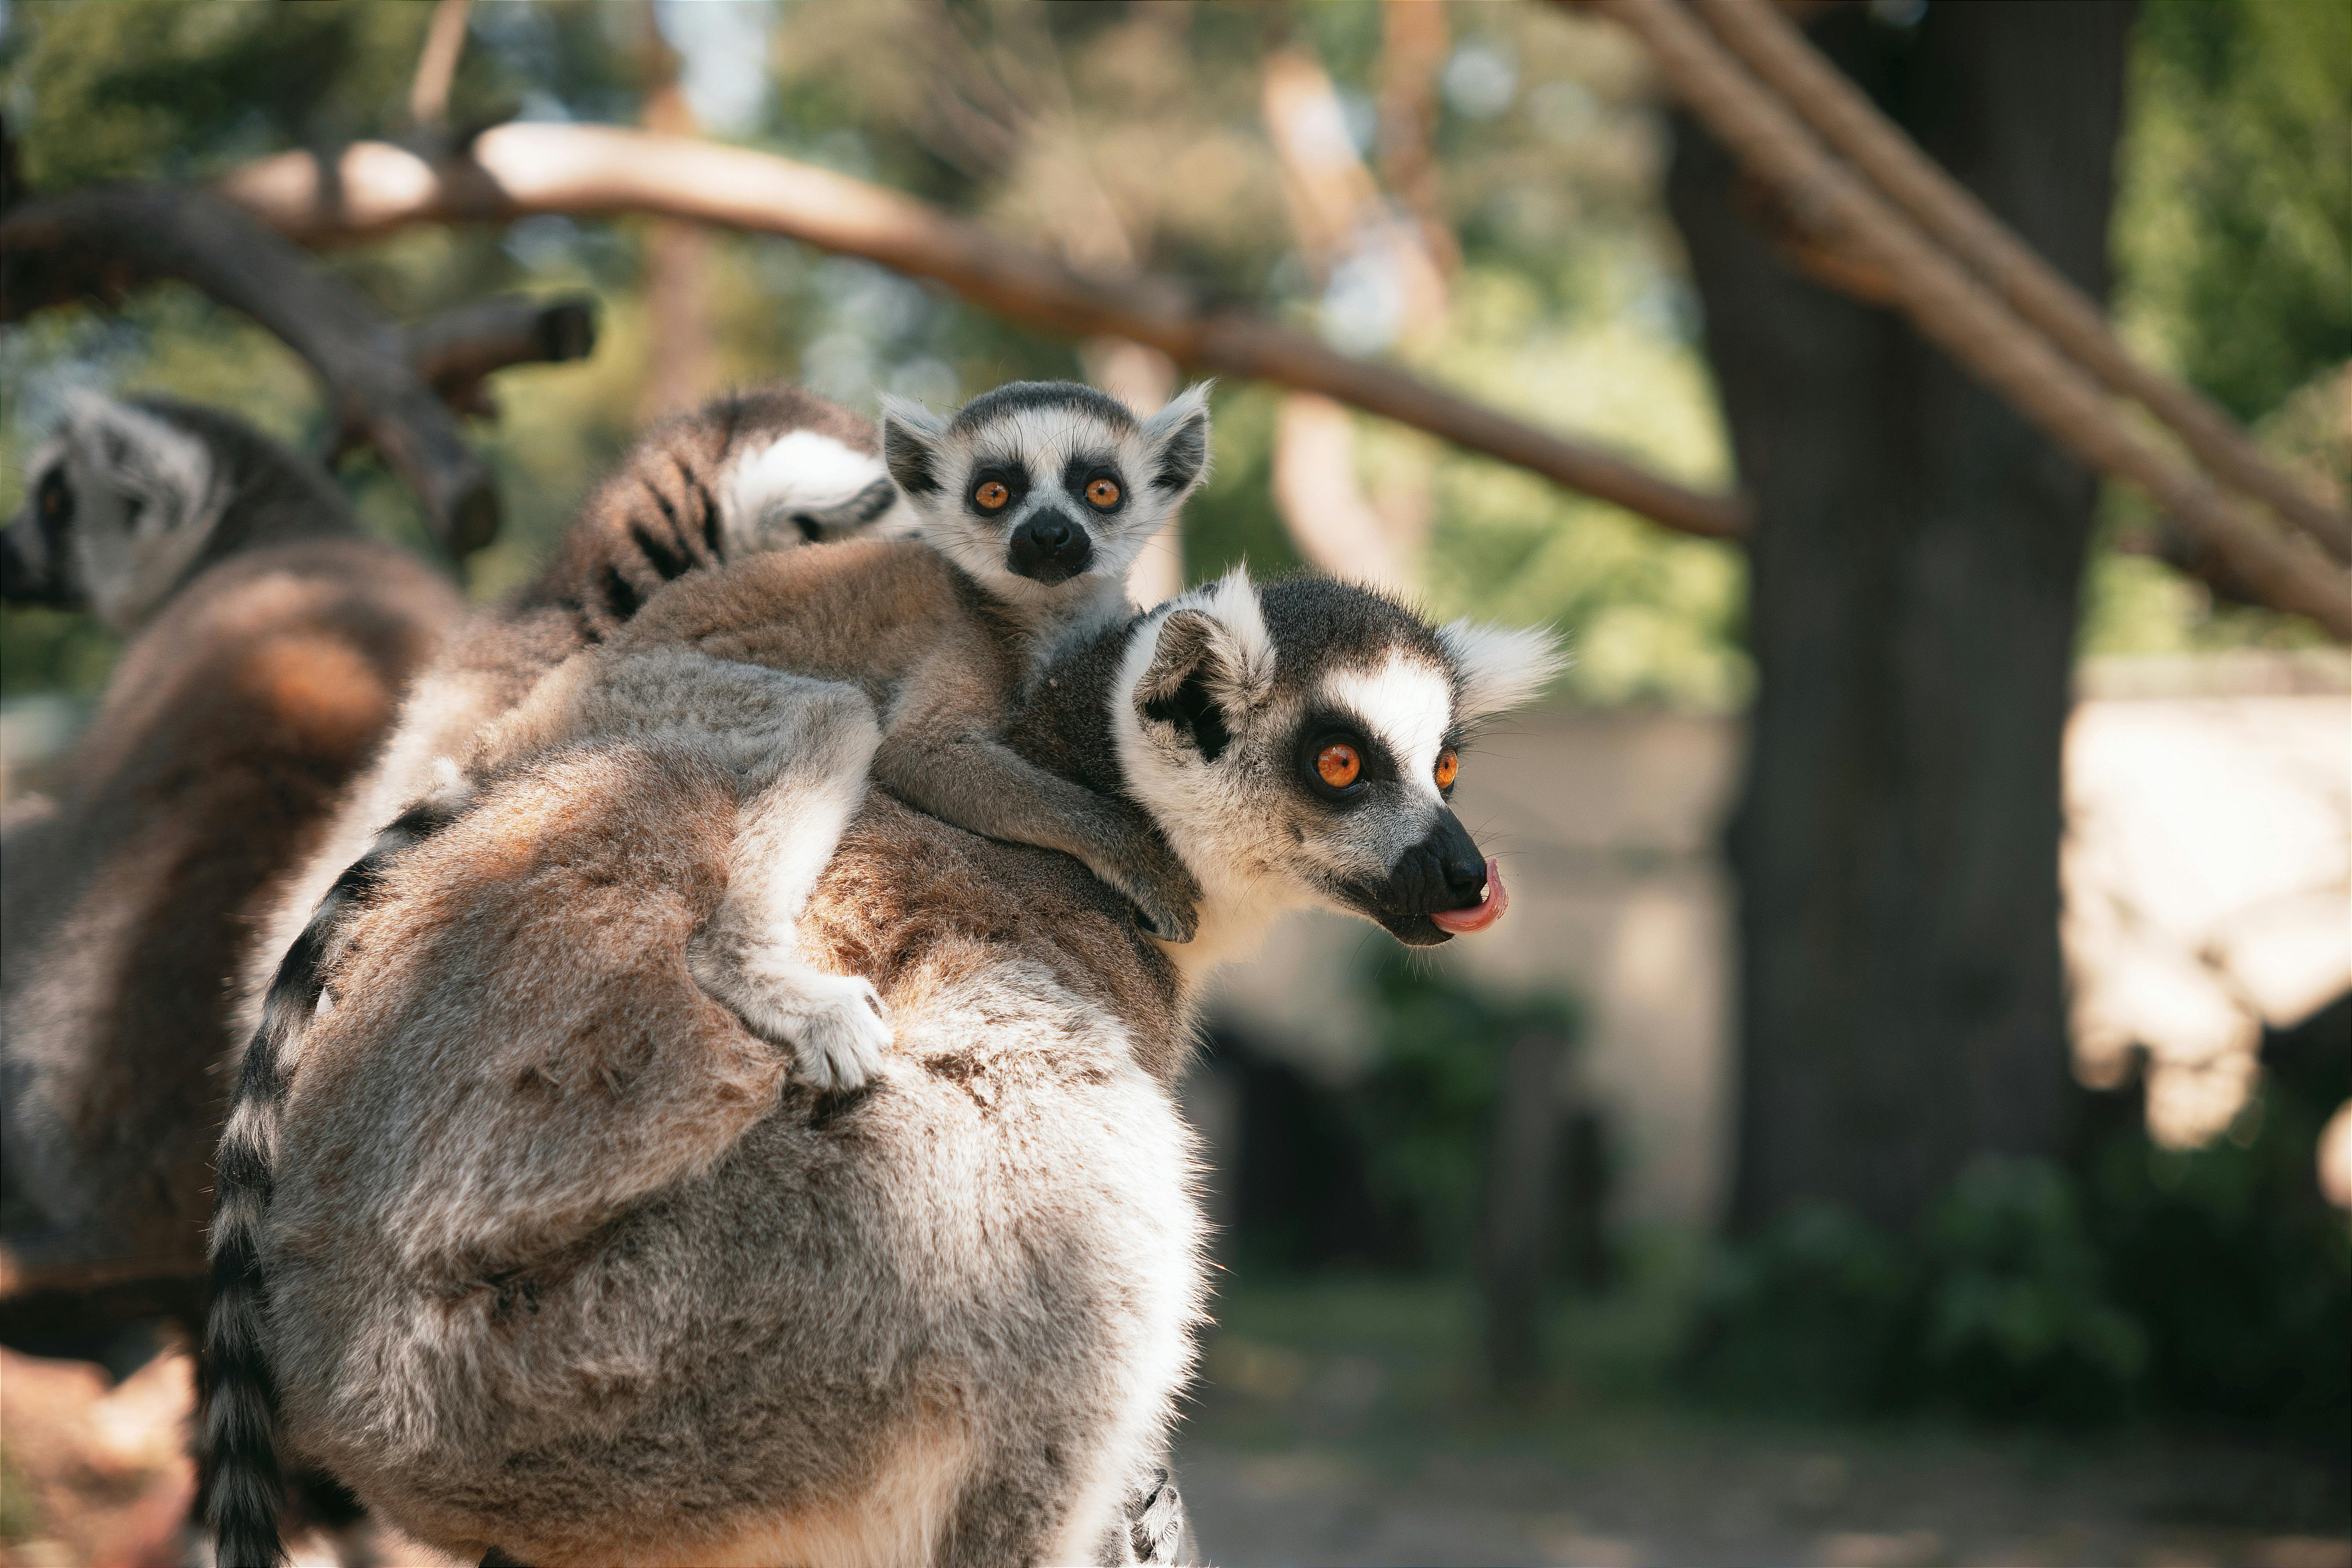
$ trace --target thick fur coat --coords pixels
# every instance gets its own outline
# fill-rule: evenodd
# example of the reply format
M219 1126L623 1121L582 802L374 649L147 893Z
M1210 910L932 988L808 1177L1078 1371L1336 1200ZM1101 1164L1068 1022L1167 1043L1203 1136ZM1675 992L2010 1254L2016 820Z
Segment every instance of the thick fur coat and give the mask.
M687 944L723 892L735 787L706 756L622 748L555 755L493 787L460 821L400 860L365 916L291 1088L269 1226L272 1339L288 1447L429 1541L535 1563L917 1562L996 1563L1099 1561L1126 1483L1158 1454L1202 1297L1190 1150L1170 1089L1185 1055L1173 973L1108 891L1066 858L982 840L877 797L859 816L805 912L808 950L830 969L871 978L894 1015L897 1044L877 1084L843 1101L785 1081L786 1060L705 995L688 971Z

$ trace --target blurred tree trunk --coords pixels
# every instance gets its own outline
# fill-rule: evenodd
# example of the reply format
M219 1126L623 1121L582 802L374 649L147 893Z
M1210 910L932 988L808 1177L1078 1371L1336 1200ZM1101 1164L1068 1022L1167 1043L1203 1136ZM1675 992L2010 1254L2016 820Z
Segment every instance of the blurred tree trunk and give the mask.
M716 357L707 300L710 233L701 225L659 217L646 226L643 247L644 288L649 345L646 376L636 411L641 423L684 412L699 404L715 387ZM640 8L640 59L646 81L640 116L646 130L670 135L695 136L700 132L680 81L683 60L661 36L651 0Z
M1743 796L1730 830L1742 945L1738 1141L1731 1225L1748 1232L1801 1198L1834 1198L1885 1224L1906 1225L1974 1152L2057 1152L2071 1094L2058 943L2061 742L2095 481L1891 313L1827 291L1776 249L1727 157L1687 120L1680 123L1668 196L1707 310L1707 342L1744 482L1758 508L1751 549L1750 639L1760 678ZM1937 158L2070 279L2102 299L2129 5L2104 0L2048 7L1934 5L1907 30L1839 6L1813 28L1814 39Z

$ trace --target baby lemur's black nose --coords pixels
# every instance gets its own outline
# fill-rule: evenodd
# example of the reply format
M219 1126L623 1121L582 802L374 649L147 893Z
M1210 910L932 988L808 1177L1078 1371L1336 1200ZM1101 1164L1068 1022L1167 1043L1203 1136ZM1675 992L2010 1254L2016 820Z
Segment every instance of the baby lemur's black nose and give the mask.
M1083 573L1091 562L1093 548L1088 531L1058 510L1045 507L1023 521L1013 531L1009 542L1007 565L1012 572L1051 586Z

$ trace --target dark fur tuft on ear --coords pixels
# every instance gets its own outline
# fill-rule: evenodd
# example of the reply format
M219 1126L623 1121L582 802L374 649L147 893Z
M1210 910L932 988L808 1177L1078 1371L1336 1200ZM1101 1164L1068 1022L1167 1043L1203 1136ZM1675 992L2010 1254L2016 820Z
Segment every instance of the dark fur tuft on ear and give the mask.
M1142 431L1151 454L1154 487L1179 499L1190 492L1206 476L1209 456L1210 416L1208 396L1213 383L1204 381L1188 388L1142 425Z
M887 394L882 395L881 447L885 463L899 489L910 496L933 494L940 489L940 446L947 432L947 423L919 404Z

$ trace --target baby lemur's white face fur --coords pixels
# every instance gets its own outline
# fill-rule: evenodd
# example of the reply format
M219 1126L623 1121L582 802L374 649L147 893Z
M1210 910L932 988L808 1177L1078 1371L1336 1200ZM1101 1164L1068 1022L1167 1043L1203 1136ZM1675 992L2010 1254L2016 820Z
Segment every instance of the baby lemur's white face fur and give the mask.
M1118 401L1079 383L1013 383L978 396L947 420L901 398L883 397L882 447L890 473L917 514L925 541L998 596L1016 604L1051 607L1116 597L1132 563L1149 541L1169 521L1207 471L1209 425L1206 383L1188 389L1157 414L1141 421Z

